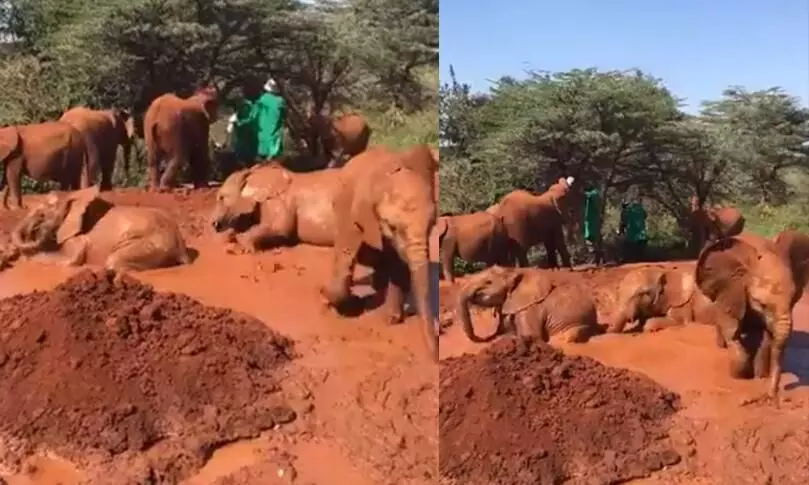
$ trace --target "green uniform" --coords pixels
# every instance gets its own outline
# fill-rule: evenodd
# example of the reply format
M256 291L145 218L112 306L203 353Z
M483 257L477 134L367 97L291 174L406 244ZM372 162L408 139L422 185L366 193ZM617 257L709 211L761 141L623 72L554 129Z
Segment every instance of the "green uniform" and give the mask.
M646 212L642 205L636 202L631 202L624 208L622 216L623 221L622 225L626 236L626 240L632 242L639 242L647 240L646 225Z
M243 119L238 119L234 125L234 132L237 128L251 126L257 138L256 155L262 159L270 159L279 157L283 150L283 127L286 104L283 98L273 93L265 92L251 104L251 108L247 117Z
M599 203L599 191L595 188L585 192L584 215L584 239L587 241L596 241L600 234L601 227L600 220L601 213Z
M253 102L249 100L244 100L240 105L236 112L237 118L231 134L231 149L235 152L239 159L252 162L256 159L258 143L257 133L253 124L245 122L250 116L253 106Z

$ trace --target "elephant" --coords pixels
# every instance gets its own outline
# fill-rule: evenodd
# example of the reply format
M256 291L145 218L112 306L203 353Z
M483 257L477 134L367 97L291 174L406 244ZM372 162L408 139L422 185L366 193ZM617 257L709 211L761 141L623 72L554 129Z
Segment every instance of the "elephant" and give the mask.
M695 246L700 249L708 242L723 238L730 237L740 234L744 230L745 219L741 211L733 207L722 207L717 205L710 207L700 207L697 197L690 197L692 231L694 236Z
M524 267L528 266L527 251L536 244L543 243L547 251L549 267L557 267L556 254L558 250L564 266L571 267L571 259L566 245L563 228L564 222L564 203L574 181L573 176L559 179L545 192L537 196L525 190L515 190L506 195L496 204L488 208L487 212L500 215L504 221L510 242L510 250L516 258L518 266Z
M797 273L792 270L788 260L773 242L754 234L743 233L709 243L700 253L695 272L695 280L698 287L719 309L717 323L721 329L725 345L730 351L730 373L735 378L771 377L767 397L777 405L785 348L793 327L791 311L799 288L803 287L805 282L796 280Z
M441 248L441 261L444 277L450 284L454 282L453 266L454 258L458 257L469 262L482 262L490 266L496 264L503 266L510 265L511 259L508 251L509 245L508 235L501 217L487 212L476 212L474 213L439 217L435 226Z
M91 183L95 182L95 177L100 176L100 187L102 191L111 190L117 150L120 145L123 150L124 173L128 173L131 154L131 148L134 135L134 122L128 111L115 108L104 110L97 110L79 106L70 109L63 114L59 121L69 124L82 134L87 148L93 155L89 157L90 163L89 167Z
M47 254L58 256L61 261L68 266L99 265L114 271L139 271L190 263L191 259L176 221L162 209L134 206L117 206L101 198L99 184L84 189L58 195L51 193L43 203L33 209L20 221L11 234L12 244L24 255Z
M712 323L714 319L714 308L710 301L698 289L691 271L650 267L641 267L632 270L622 278L617 291L617 305L618 311L607 325L607 333L622 333L627 323L641 319L643 329L649 331L658 330L691 322ZM718 332L717 343L723 338Z
M334 246L335 220L333 202L340 183L338 176L340 169L327 169L304 173L291 172L276 162L256 166L235 172L227 178L217 192L216 205L210 218L215 232L232 231L240 233L242 238L241 246L250 252L275 240L291 243L298 242L320 246Z
M456 316L461 321L464 332L471 341L479 343L488 342L508 331L524 336L538 337L547 342L553 337L559 337L564 341L572 343L585 343L593 336L603 333L603 328L597 323L597 312L595 302L584 289L574 284L557 285L553 282L550 272L534 268L508 268L495 265L470 277L458 291L455 307ZM470 303L481 306L494 308L498 318L498 328L491 336L484 338L478 337L474 332L469 309ZM506 326L504 317L511 323Z
M0 158L4 168L2 187L3 208L9 209L8 199L9 194L19 208L24 208L22 201L22 176L26 175L35 180L42 182L51 180L58 183L61 190L70 190L89 187L90 183L89 167L92 163L83 138L79 132L68 124L54 121L35 124L10 126L0 128Z
M144 116L144 136L147 154L147 171L149 187L153 190L166 189L174 185L177 174L181 167L188 165L195 189L206 186L208 170L211 163L209 151L209 138L210 124L216 121L219 106L218 91L214 88L203 88L195 92L191 97L184 99L170 93L159 96L151 103ZM158 184L159 163L164 160L168 162L165 170Z
M416 145L400 153L383 147L375 147L352 158L339 172L340 185L333 203L336 229L333 253L333 272L330 281L320 290L329 304L340 312L355 299L350 292L352 277L361 249L383 255L373 268L375 273L387 275L387 304L391 324L401 321L404 315L404 296L412 289L415 303L421 318L429 352L434 360L438 361L438 334L437 309L438 277L434 278L430 255L431 231L436 219L436 204L433 198L436 164L427 145ZM377 278L374 289L380 290L381 280Z
M313 130L314 138L320 141L322 152L328 162L327 168L338 168L345 164L348 159L366 150L372 132L365 118L358 114L347 114L332 120L327 115L317 114L310 117L310 124Z

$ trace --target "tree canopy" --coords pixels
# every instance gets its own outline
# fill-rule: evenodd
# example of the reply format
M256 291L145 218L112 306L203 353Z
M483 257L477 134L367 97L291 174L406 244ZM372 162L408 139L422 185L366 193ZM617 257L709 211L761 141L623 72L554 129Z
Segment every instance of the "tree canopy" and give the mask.
M590 68L555 73L530 71L524 79L503 76L487 93L474 93L451 72L450 79L440 86L441 206L443 212L466 212L484 209L512 190L520 188L540 192L561 175L572 175L579 180L577 191L586 183L593 183L613 206L631 189L640 192L662 215L673 218L685 230L690 197L696 196L701 204L728 202L736 204L783 204L809 192L800 186L809 170L809 151L801 144L809 139L809 110L778 87L753 92L734 85L723 92L721 99L703 103L698 115L683 113L681 100L665 87L664 81L639 70L607 71Z
M5 90L0 94L0 124L25 123L57 118L65 109L78 104L100 107L121 106L141 114L155 97L166 92L188 94L201 84L215 83L226 97L232 96L246 76L275 77L290 105L289 126L296 137L301 135L309 113L326 108L337 111L346 107L392 107L404 113L418 111L436 102L419 75L437 64L438 0L346 0L342 1L262 0L33 0L7 0L0 6L0 22L6 42L1 59L0 78Z

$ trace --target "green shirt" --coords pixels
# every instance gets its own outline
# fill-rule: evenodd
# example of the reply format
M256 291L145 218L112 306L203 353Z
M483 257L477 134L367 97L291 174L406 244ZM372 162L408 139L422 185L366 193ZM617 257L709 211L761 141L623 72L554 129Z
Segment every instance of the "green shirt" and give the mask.
M595 241L600 233L600 220L599 193L597 189L592 189L585 192L584 215L584 239L590 241Z
M242 157L249 160L255 160L258 146L257 133L254 125L246 122L248 120L253 109L253 102L246 99L241 103L236 111L237 118L235 123L234 123L230 141L232 150Z
M286 104L283 98L273 93L265 92L252 103L250 111L247 117L243 119L238 119L234 125L234 130L243 126L251 126L256 134L257 142L256 155L263 159L270 159L279 157L283 150L283 129Z
M624 230L626 236L626 240L632 242L639 242L647 240L646 225L646 212L642 205L636 202L631 202L622 210L622 223L621 225Z

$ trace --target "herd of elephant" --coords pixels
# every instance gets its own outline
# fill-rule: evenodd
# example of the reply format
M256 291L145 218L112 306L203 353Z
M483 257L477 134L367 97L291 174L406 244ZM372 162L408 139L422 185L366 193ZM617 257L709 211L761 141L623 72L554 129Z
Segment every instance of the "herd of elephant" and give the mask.
M123 152L123 169L128 174L133 141L136 135L135 121L128 111L116 108L100 110L79 106L67 110L58 120L0 128L0 161L3 169L2 188L3 208L9 208L9 197L18 207L22 207L22 175L41 182L50 181L57 182L61 191L88 188L97 178L102 190L110 190L119 146ZM143 117L143 137L146 150L148 185L154 189L167 189L174 185L180 170L186 167L195 187L207 186L210 163L209 147L210 125L217 120L219 108L219 92L212 87L199 89L189 97L182 98L172 93L163 94L152 101ZM308 144L317 144L329 167L339 166L347 159L366 150L372 131L363 115L349 114L333 119L314 113L309 119ZM165 161L165 169L159 174Z
M694 322L715 325L717 346L729 350L730 372L734 378L771 377L768 397L777 403L786 345L793 328L792 311L809 280L809 235L786 229L770 240L744 230L744 218L736 208L713 207L701 210L691 200L701 248L694 270L676 269L646 265L630 268L616 289L617 310L606 324L598 323L596 302L588 289L576 283L558 278L555 271L525 267L525 251L533 244L543 241L550 254L558 248L566 265L570 263L562 236L562 204L573 182L572 178L560 179L543 194L536 196L524 191L513 191L486 212L439 218L437 225L442 235L442 261L446 278L452 280L451 268L454 256L487 263L490 267L466 279L457 291L454 312L469 339L476 342L485 342L505 333L536 337L548 342L553 337L569 342L585 342L595 335L606 333L622 333L629 322L639 322L638 329L653 330ZM470 314L470 304L494 309L498 324L495 332L487 338L476 336ZM516 250L518 265L511 265Z
M349 160L314 172L296 173L276 161L268 161L231 173L218 189L210 220L213 230L223 235L230 246L250 253L274 245L300 243L333 247L333 273L320 292L330 306L343 314L353 313L382 294L391 324L404 320L406 297L411 294L422 324L430 356L438 360L437 279L431 277L430 236L437 214L438 150L422 144L398 151L384 146L368 146L369 127L360 130L361 147L351 145L334 132L328 149ZM41 203L31 207L13 230L10 238L15 257L32 257L44 254L65 264L102 266L117 272L138 271L194 263L176 220L165 209L115 204L104 198L103 191L110 188L117 146L124 146L126 162L134 131L132 120L123 110L96 111L84 107L71 109L58 121L2 128L0 140L5 171L4 204L8 188L21 208L20 179L23 174L39 180L51 179L60 183L61 191L48 194ZM208 160L209 123L216 118L217 93L205 88L184 99L169 93L154 100L144 116L144 131L148 160L148 178L152 189L169 188L180 164L189 163L196 187L202 186L203 166ZM359 298L350 291L357 264L372 268L370 283L376 291L371 298ZM157 171L159 159L170 161L158 185ZM92 182L93 171L101 171L100 181ZM330 128L335 132L340 119Z

